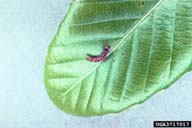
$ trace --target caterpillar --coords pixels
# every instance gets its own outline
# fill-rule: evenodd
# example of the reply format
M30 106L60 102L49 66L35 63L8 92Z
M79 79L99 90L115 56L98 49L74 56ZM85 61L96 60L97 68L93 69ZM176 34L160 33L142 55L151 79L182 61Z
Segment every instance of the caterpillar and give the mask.
M108 54L110 49L110 45L106 44L101 54L101 55L96 56L92 55L87 55L89 56L85 59L91 62L97 62L104 61L106 58Z

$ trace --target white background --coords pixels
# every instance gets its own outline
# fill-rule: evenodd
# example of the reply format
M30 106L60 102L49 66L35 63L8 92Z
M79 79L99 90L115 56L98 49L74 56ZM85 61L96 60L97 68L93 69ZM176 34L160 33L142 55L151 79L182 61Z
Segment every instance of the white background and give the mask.
M93 117L79 117L68 115L57 108L48 97L44 87L43 76L43 69L48 47L57 30L58 26L63 18L69 5L70 0L0 0L0 128L129 128L152 128L152 120L192 120L192 102L191 98L192 90L192 73L188 73L165 91L157 94L152 97L144 103L117 114L110 114L105 116Z

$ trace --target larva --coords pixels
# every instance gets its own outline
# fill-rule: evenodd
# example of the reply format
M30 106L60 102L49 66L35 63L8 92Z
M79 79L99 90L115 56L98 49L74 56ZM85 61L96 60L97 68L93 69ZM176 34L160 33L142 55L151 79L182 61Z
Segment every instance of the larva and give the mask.
M105 46L101 54L102 55L97 56L89 55L88 56L86 59L91 62L97 62L104 61L106 58L108 54L110 49L110 45L106 44L108 45L105 45Z

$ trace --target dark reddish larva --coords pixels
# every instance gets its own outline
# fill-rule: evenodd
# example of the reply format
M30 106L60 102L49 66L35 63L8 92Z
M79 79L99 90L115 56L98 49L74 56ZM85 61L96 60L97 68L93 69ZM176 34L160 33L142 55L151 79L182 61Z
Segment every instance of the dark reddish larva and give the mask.
M89 55L86 59L91 62L97 62L104 61L106 58L108 54L110 49L110 45L106 44L108 45L105 45L105 46L101 54L102 55L96 56Z

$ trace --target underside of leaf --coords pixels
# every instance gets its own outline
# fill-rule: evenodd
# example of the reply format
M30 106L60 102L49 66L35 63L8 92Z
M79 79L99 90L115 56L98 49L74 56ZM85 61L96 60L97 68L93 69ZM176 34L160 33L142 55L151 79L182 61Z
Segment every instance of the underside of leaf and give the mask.
M192 70L192 1L188 0L184 1L180 0L157 0L149 1L115 0L77 0L72 2L67 14L61 24L49 48L45 66L45 83L47 91L50 97L56 105L67 113L84 116L102 115L109 113L119 112L129 107L144 101L157 92L169 86L187 72ZM106 60L97 63L86 61L86 54L99 55L102 51L105 44L109 44L111 47L109 55Z

